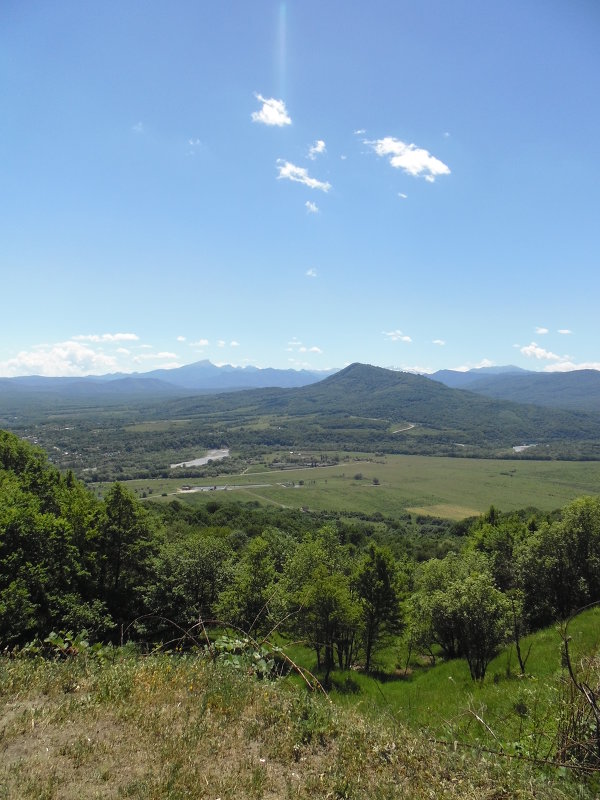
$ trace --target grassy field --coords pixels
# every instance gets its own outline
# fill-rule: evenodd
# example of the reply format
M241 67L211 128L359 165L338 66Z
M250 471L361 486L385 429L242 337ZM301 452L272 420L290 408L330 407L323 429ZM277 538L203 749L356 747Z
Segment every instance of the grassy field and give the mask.
M241 474L203 479L174 478L170 479L130 481L126 484L139 495L171 500L174 495L188 503L199 504L218 499L258 500L266 504L315 510L355 511L371 514L377 511L391 516L406 511L456 520L484 512L492 504L504 511L533 506L545 511L555 510L579 495L596 495L600 490L600 462L586 462L468 459L419 456L391 456L356 455L334 466L297 469L273 470L263 467L250 467ZM182 486L218 487L216 491L201 492L181 491ZM95 489L101 493L105 488L99 483Z
M265 682L202 656L185 657L161 654L142 657L116 649L100 658L77 657L62 661L0 657L0 721L1 725L0 798L31 800L92 800L129 797L146 800L201 800L345 798L354 800L437 799L470 800L594 798L594 785L565 770L539 766L502 752L498 742L488 749L450 739L446 741L404 723L404 710L394 711L387 698L375 708L368 695L339 703L287 681ZM445 691L453 675L437 668L429 673L437 676L437 696ZM481 712L480 704L462 693L458 713Z

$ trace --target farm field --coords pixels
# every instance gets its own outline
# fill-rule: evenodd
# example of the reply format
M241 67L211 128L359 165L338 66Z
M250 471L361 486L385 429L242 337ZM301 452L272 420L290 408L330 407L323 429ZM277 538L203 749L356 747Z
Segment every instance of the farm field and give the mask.
M375 457L365 453L333 466L277 470L251 467L240 474L230 474L202 479L180 478L126 481L126 485L140 497L169 500L175 497L188 503L201 504L218 499L257 500L265 504L322 511L379 512L390 515L406 511L456 520L482 513L493 504L505 512L531 506L544 511L555 510L579 495L596 495L600 490L600 462L590 462L472 459L395 455ZM208 491L181 490L185 487L218 487ZM101 494L105 487L98 483L95 490Z

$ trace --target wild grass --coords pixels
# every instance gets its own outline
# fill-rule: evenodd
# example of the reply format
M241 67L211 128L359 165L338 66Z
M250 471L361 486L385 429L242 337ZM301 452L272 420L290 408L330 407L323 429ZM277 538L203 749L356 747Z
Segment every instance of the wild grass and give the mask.
M142 798L146 800L194 798L371 798L544 798L587 797L592 795L573 778L533 768L527 762L500 758L476 749L450 746L433 741L431 737L408 729L398 714L341 705L285 681L259 681L224 664L198 656L153 655L144 657L116 651L101 660L78 657L63 662L46 662L39 659L0 659L0 798L65 798Z

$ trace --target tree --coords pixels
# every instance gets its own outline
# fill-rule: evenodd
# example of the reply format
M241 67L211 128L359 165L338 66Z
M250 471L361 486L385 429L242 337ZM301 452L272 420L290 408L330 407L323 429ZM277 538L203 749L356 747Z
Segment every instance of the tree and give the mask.
M400 608L401 590L397 565L390 551L379 547L371 543L367 554L360 564L354 580L354 584L361 610L366 672L370 671L372 655L375 649L386 641L388 637L399 634L403 626Z
M315 534L309 534L297 548L285 570L284 583L289 619L288 628L294 633L304 638L315 651L317 659L317 668L326 670L324 680L326 684L337 659L339 668L349 668L353 661L358 635L361 629L361 607L353 590L350 573L351 565L347 547L340 545L336 530L331 526L324 526Z
M417 579L417 590L410 602L409 642L433 654L434 645L438 646L446 658L465 657L473 680L483 680L489 662L509 635L511 627L511 605L505 595L497 589L486 559L482 554L471 552L461 556L451 553L442 561L431 560L424 565Z
M231 575L230 561L233 552L224 535L212 528L200 533L189 534L182 540L171 541L164 545L154 560L153 578L145 593L144 599L147 610L170 620L184 628L194 625L200 618L207 619L214 615L214 607L220 592L224 590ZM149 622L145 624L147 628L152 627ZM160 623L158 631L164 626Z
M536 626L546 624L557 617L564 619L573 611L589 603L600 599L600 498L582 497L571 502L563 509L560 520L544 523L519 544L515 550L518 584L525 594L525 602L532 624Z
M456 620L460 653L467 659L472 680L483 680L488 664L497 654L500 647L509 638L511 629L511 608L508 598L495 587L492 576L486 572L468 576L464 581L454 582L448 589L446 593L452 615Z
M97 553L98 569L98 588L100 596L106 603L114 618L122 623L139 613L140 608L139 603L155 545L153 524L148 514L141 506L133 494L119 483L114 483L106 497L98 525Z
M216 606L216 614L224 623L228 623L242 629L248 633L252 631L267 632L274 622L269 611L269 605L276 592L276 573L269 543L259 535L249 542L242 556L233 569L233 573L230 583L220 594Z

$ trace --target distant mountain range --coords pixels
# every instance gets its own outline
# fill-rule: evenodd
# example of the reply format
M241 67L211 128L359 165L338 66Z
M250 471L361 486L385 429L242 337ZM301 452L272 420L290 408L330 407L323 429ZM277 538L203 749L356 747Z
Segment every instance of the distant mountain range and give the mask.
M515 366L506 366L475 369L464 372L441 370L428 377L449 387L463 389L492 398L556 408L589 412L600 412L600 370L581 370L551 373L528 371Z
M169 369L159 369L144 373L117 373L100 376L70 377L54 377L32 376L9 378L0 378L0 393L32 393L67 394L74 398L120 396L178 396L189 393L209 393L235 391L252 388L278 387L283 388L301 387L321 380L336 371L285 370L268 368L223 366L219 367L205 359L179 368Z
M323 430L329 430L344 423L356 427L358 420L364 420L363 426L377 427L377 423L390 426L417 425L410 437L427 438L453 446L457 443L498 447L536 442L600 440L600 415L512 402L481 396L473 392L451 388L427 377L356 363L316 383L294 389L264 389L218 395L214 398L192 397L169 401L157 413L168 418L186 418L215 412L242 415L250 418L267 414L296 419L317 419Z
M274 388L285 389L300 388L319 383L331 376L346 372L335 370L322 371L224 366L216 366L206 359L174 369L159 369L144 373L117 373L100 376L72 377L54 377L32 376L9 378L0 378L0 398L66 398L83 402L98 400L113 403L129 399L173 398L190 395L236 392L244 390ZM442 370L427 376L412 376L422 380L440 383L450 388L465 390L493 399L589 413L600 413L600 370L580 370L562 373L545 373L525 370L515 366L507 366L478 368L467 371ZM381 370L392 380L407 374L392 370ZM375 370L382 368L368 367Z

